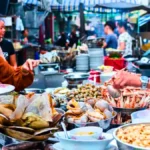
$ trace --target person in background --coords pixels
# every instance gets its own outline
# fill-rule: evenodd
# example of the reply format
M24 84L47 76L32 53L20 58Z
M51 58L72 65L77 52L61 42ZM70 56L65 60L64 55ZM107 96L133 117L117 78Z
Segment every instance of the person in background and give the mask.
M67 40L66 36L64 32L61 32L61 34L58 40L57 40L55 44L58 46L65 47L66 47L66 44Z
M29 35L29 30L28 29L24 29L24 31L22 31L22 37L21 38L24 44L28 44L32 46L32 43L37 44L38 44L37 39L34 35Z
M8 62L9 64L15 68L17 67L17 64L15 51L12 43L9 41L5 39L4 38L5 32L6 32L5 28L5 24L4 20L0 19L0 48L2 51L5 58Z
M113 21L109 21L105 23L107 24L104 25L104 31L106 35L106 38L103 44L103 48L106 49L108 48L117 49L118 44L117 41L117 36L114 34L115 24ZM106 53L104 49L104 54L106 57Z
M72 47L73 47L73 46L75 43L77 47L78 43L78 38L76 34L76 31L74 29L71 33L69 40L69 45L67 46Z
M128 57L132 56L132 38L128 32L127 31L127 27L128 29L127 24L127 23L122 21L120 22L118 22L118 30L120 34L119 36L118 43L118 48L119 50L123 50L124 51L123 53L123 57Z
M29 42L28 39L29 33L28 29L24 29L22 32L22 39L24 43L25 44Z
M118 38L120 34L119 35L118 26L118 21L116 21L115 24L116 26L114 32L116 34L117 38Z

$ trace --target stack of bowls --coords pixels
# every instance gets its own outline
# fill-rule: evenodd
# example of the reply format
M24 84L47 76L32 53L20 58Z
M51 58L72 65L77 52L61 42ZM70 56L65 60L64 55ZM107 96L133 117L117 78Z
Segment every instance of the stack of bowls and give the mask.
M98 66L100 66L104 64L104 58L103 49L101 48L91 48L93 49L89 49L90 63L90 69L92 69L97 70L98 68Z
M81 54L77 56L76 59L76 71L80 71L85 72L89 71L89 55L87 54Z

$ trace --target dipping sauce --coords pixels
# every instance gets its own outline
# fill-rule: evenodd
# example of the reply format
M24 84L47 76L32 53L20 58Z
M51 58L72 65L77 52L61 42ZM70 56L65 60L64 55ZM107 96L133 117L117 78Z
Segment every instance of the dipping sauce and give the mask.
M78 132L74 135L79 136L90 136L94 134L94 132Z

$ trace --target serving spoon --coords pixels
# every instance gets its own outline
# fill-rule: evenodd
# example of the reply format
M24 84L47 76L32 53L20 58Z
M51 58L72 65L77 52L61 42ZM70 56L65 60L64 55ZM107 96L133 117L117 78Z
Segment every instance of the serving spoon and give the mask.
M64 122L61 122L61 125L62 127L66 138L69 139L69 138L66 128L66 124L65 126Z

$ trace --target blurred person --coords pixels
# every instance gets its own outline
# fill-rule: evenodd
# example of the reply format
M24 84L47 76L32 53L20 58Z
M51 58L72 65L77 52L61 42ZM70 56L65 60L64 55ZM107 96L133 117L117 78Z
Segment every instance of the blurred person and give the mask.
M58 46L65 47L66 47L66 44L67 40L66 36L64 32L61 32L59 39L57 40L55 44Z
M120 21L122 22L118 22L118 30L120 34L119 36L118 43L118 48L119 50L123 50L124 51L123 53L123 57L128 57L132 56L132 38L128 32L127 33L127 29L128 27L126 22Z
M32 46L32 43L37 44L38 42L37 43L37 38L33 35L29 35L29 30L27 28L22 31L22 35L21 39L23 43L24 44L28 44Z
M0 19L0 48L2 51L5 58L8 62L9 64L15 68L17 67L17 63L15 51L13 44L9 41L4 38L5 32L6 32L5 28L5 24L4 20Z
M106 35L106 40L104 42L103 48L111 48L116 49L118 45L117 40L117 38L115 34L114 33L115 25L113 21L109 21L105 23L107 24L104 25L104 31Z
M77 31L73 30L70 35L69 40L69 44L68 45L69 47L73 47L73 46L75 43L77 47L78 43L78 38L76 34L76 32Z
M22 39L24 43L24 44L28 43L28 39L29 33L28 29L24 29L22 32Z
M118 44L117 41L117 36L114 34L115 24L113 21L107 21L105 25L104 26L104 31L106 35L106 38L103 44L103 48L106 49L108 48L117 49ZM104 54L106 57L106 52L104 49Z
M116 26L114 32L116 34L117 38L119 37L118 24L118 20L117 22L116 20L115 25Z

